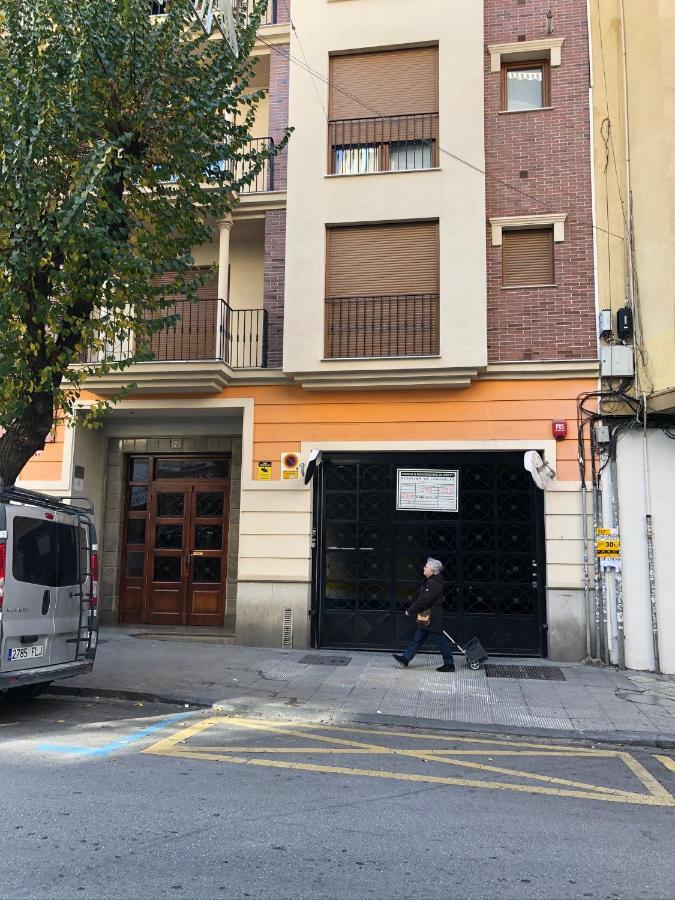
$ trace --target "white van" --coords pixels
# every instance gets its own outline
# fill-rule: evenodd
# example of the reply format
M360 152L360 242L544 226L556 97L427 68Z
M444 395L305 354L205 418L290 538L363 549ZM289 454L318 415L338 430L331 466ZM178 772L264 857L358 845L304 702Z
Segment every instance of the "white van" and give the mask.
M98 637L97 599L98 595L98 555L91 500L59 499L13 487L5 489L0 481L0 695L31 698L54 680L89 672L93 669ZM75 503L86 503L87 509L79 508Z

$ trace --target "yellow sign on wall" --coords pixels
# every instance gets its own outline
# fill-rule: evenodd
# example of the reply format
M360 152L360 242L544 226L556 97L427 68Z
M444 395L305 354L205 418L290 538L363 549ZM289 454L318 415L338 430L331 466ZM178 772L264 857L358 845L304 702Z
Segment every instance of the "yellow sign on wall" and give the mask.
M282 480L295 480L299 478L299 466L300 462L299 455L294 452L284 452L281 456L281 474Z
M599 558L610 559L617 559L620 555L620 539L616 529L602 528L596 528L596 553Z
M258 461L257 465L258 475L258 480L272 480L272 461Z

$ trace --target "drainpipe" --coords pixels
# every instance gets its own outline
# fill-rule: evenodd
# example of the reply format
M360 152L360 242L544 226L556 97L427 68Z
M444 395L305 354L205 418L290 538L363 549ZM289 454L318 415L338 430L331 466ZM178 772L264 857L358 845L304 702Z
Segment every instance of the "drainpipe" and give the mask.
M581 483L581 505L582 527L583 553L584 589L584 603L586 634L586 658L591 660L591 624L590 620L591 616L590 607L590 573L588 543L587 502L587 490L584 476Z
M651 510L649 465L647 439L647 421L646 394L642 393L643 407L643 467L645 494L645 516L648 564L649 595L650 601L654 663L654 671L660 675L660 667L657 608L656 603L656 591L654 557L653 528Z
M619 564L614 571L614 604L616 619L616 629L618 665L620 670L625 670L625 639L621 565L619 559ZM609 466L611 482L611 514L612 526L620 536L619 504L616 455L610 459Z

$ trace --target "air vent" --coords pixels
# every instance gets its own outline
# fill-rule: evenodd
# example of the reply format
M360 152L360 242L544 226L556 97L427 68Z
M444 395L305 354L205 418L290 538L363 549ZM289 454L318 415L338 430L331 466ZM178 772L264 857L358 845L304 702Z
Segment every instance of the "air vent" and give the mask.
M555 666L528 666L505 664L491 664L489 663L485 665L486 677L493 678L511 678L537 680L558 681L566 681L565 677L561 669Z
M283 611L282 638L281 645L282 649L292 649L293 643L293 623L292 608L285 608Z
M348 665L352 658L348 656L325 656L313 654L308 654L298 661L301 664L310 665L333 666L344 666Z

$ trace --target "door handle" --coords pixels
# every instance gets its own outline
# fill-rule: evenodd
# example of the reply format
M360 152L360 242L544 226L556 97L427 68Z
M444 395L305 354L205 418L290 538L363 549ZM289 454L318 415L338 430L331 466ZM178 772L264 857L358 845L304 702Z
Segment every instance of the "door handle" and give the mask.
M42 615L47 615L50 607L51 598L49 590L45 590L43 594L42 607Z

